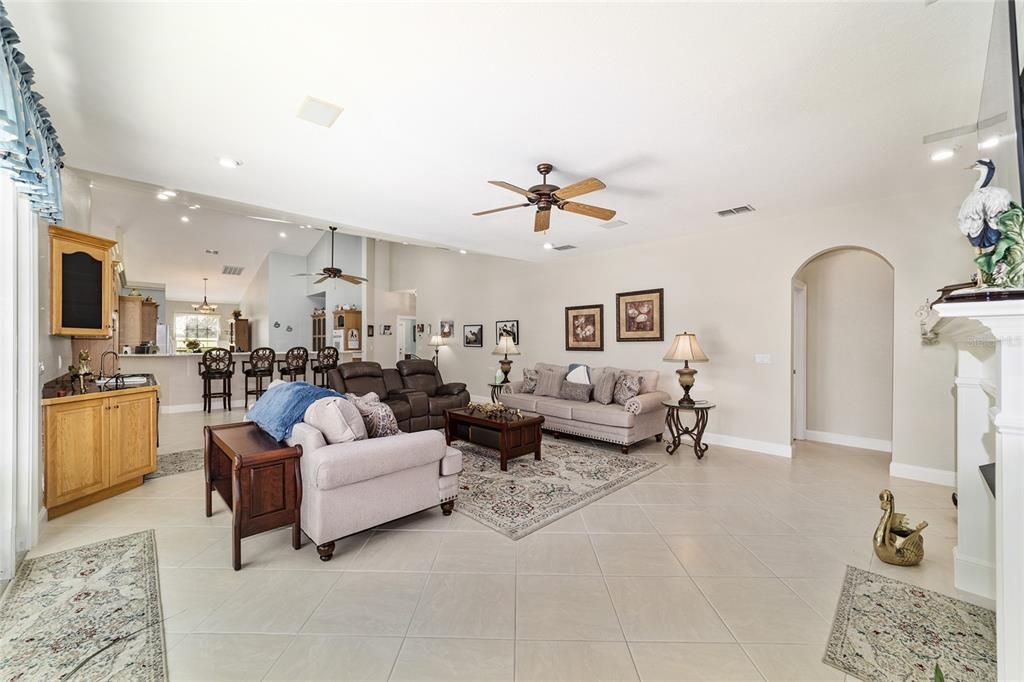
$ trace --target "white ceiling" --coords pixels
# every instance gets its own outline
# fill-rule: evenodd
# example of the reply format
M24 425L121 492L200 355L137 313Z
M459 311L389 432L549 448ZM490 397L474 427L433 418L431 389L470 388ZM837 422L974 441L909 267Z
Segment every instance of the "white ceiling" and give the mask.
M573 243L588 251L720 225L717 210L751 202L759 212L730 219L731 226L798 211L806 205L833 205L958 181L965 156L943 165L930 162L921 136L972 122L976 115L991 13L989 2L918 1L875 3L546 4L136 3L6 3L72 166L339 222L406 238L521 258L558 257L539 248L542 242ZM628 226L606 231L593 219L558 212L548 236L533 235L530 209L472 218L471 212L516 203L517 195L485 184L491 178L528 186L539 180L533 167L543 160L556 165L551 181L561 186L594 174L610 187L578 200L616 209ZM338 104L345 110L331 130L299 120L295 114L307 95ZM216 162L221 155L243 160L243 167L227 171Z

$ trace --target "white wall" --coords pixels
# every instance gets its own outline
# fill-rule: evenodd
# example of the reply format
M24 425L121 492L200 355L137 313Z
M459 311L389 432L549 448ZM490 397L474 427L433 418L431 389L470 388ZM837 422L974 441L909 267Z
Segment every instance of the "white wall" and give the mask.
M268 345L278 351L283 352L292 347L299 346L310 348L312 344L312 327L311 316L314 306L313 302L307 297L307 285L306 278L291 276L297 273L306 272L306 256L294 256L278 253L271 253L268 257L269 262L267 302L268 336ZM288 326L292 326L292 331L288 331Z
M268 294L269 280L269 256L263 260L253 277L240 302L243 317L249 320L251 329L253 348L268 346L269 342Z
M821 254L802 268L796 277L807 285L807 421L808 439L854 444L861 440L880 441L876 446L883 448L891 439L892 423L893 279L893 268L876 254L860 249L841 249ZM856 440L840 438L836 436L852 436Z
M787 217L754 214L737 229L713 216L708 227L677 239L592 254L551 254L545 263L537 264L413 247L392 246L391 287L417 290L417 319L435 324L442 318L485 325L485 345L483 349L462 348L461 343L442 349L441 366L445 378L467 382L473 394L484 395L497 363L492 354L495 319L520 319L522 357L515 358L513 374L518 379L521 368L539 361L577 361L628 368L660 368L662 387L679 396L673 364L660 361L672 335L685 329L696 333L711 362L700 365L694 395L717 402L708 431L750 441L747 446L788 453L791 441L791 284L794 274L814 255L841 246L857 245L880 253L894 266L894 365L893 456L894 462L953 471L952 397L948 388L954 359L949 347L921 345L914 311L941 284L962 280L971 272L971 251L954 224L960 197L958 192L938 192L825 208ZM661 287L666 289L666 341L659 343L617 343L613 332L615 292ZM563 348L564 305L605 304L605 352L566 352ZM770 354L771 364L754 364L754 354Z

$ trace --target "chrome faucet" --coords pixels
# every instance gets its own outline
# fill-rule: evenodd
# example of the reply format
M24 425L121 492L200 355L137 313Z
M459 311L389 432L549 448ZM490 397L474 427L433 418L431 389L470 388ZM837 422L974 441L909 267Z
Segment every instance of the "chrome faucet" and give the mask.
M115 376L119 371L119 354L113 350L104 351L101 356L99 366L101 379L106 377ZM108 355L112 355L114 359L114 363L112 368L112 372L109 376L104 373L104 365L105 359Z

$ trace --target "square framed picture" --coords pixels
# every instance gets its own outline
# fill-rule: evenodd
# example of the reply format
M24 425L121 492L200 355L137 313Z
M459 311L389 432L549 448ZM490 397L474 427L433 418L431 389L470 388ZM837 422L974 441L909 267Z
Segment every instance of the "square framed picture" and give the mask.
M565 307L565 334L566 350L576 350L603 351L603 304Z
M449 338L453 336L454 330L454 320L441 320L439 329L441 338Z
M483 324L473 324L471 325L464 325L463 332L463 345L466 347L483 347Z
M495 344L503 336L511 336L514 344L518 345L520 343L519 328L519 320L504 320L495 322L496 327Z
M626 292L616 294L616 341L623 342L664 341L664 288Z

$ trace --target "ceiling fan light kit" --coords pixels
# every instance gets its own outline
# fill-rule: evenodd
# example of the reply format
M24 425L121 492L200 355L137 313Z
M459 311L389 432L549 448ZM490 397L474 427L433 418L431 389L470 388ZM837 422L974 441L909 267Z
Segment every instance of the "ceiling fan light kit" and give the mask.
M534 231L540 233L550 229L551 209L556 208L605 221L611 220L617 213L613 210L571 201L569 199L606 188L604 182L592 177L564 187L548 183L547 177L554 169L551 163L542 163L537 166L537 171L542 175L542 182L527 189L522 188L504 181L490 180L491 184L524 196L527 202L478 212L472 215L480 216L523 207L536 206Z

